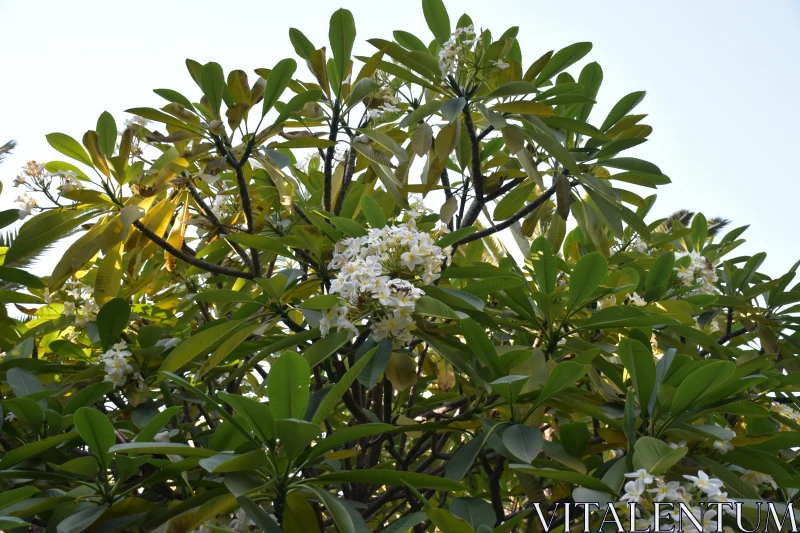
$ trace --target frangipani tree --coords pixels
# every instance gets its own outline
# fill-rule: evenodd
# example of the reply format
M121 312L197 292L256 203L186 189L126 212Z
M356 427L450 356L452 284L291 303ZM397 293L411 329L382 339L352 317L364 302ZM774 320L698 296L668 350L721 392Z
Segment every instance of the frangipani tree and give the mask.
M747 525L756 525L758 501L792 502L797 498L796 448L800 443L795 409L798 290L791 286L796 269L775 280L758 271L765 256L733 257L746 226L724 233L725 220L709 223L702 214L646 221L656 197L639 194L670 182L655 164L626 155L653 131L635 111L645 92L627 94L601 120L590 116L604 76L597 62L568 73L592 48L581 42L524 63L514 26L498 36L477 27L466 14L453 24L440 0L423 0L424 19L435 38L428 44L405 30L370 42L374 56L352 56L356 22L347 9L332 14L327 47L290 28L291 44L311 75L299 74L295 58L251 73L186 60L197 89L191 96L156 88L167 103L161 109L133 108L121 131L108 112L80 140L55 132L46 138L67 160L28 164L14 183L21 191L20 208L0 213L0 226L25 219L11 245L0 249L0 299L31 319L0 318L2 395L0 527L7 530L164 532L215 531L510 531L536 527L540 516L564 524L555 502L620 502L623 516L629 501L742 501ZM30 265L44 250L70 235L77 236L47 277L35 276ZM506 246L520 247L523 261L515 261ZM507 228L512 239L496 239Z

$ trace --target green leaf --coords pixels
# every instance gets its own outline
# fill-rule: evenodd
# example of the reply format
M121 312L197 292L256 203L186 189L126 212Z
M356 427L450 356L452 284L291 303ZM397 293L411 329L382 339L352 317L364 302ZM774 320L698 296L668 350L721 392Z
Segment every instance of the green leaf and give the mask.
M658 300L665 292L673 272L675 257L673 252L666 252L659 256L649 270L645 279L645 289L646 287L645 297L649 300Z
M449 233L437 241L436 245L442 248L449 246L470 235L471 235L479 230L475 225L461 228Z
M468 473L484 445L486 435L481 433L462 445L454 452L452 457L445 469L444 477L453 482L459 482Z
M626 338L620 342L619 349L619 354L625 368L631 376L639 405L642 413L646 412L653 394L656 382L656 366L652 354L648 348L636 339Z
M349 389L352 384L370 361L377 351L377 347L369 351L356 361L331 389L326 395L320 404L312 418L311 422L318 425L322 423L334 410L339 401Z
M267 79L263 100L262 116L267 114L268 111L273 107L292 80L292 76L296 70L297 64L294 59L288 58L279 61L270 73Z
M65 134L56 132L46 135L47 142L55 149L61 153L88 166L94 167L91 159L79 142Z
M306 103L317 101L321 98L322 92L318 90L311 90L294 96L287 104L280 109L279 115L275 122L276 125L280 124L294 112L304 107Z
M335 525L341 533L356 533L356 529L354 525L353 520L343 503L336 497L326 490L315 486L308 486L309 489L320 499L331 516Z
M231 394L224 392L219 392L218 396L235 410L240 415L246 420L256 436L261 442L270 445L274 442L277 435L276 423L271 410L267 405L254 398L250 398L236 394Z
M324 338L316 341L303 353L303 357L308 363L311 368L321 363L328 357L334 353L346 343L350 338L350 333L344 330L338 330L331 333Z
M306 61L308 61L310 57L316 50L316 48L304 34L299 30L295 28L289 28L289 34L290 40L297 54Z
M141 454L164 455L176 455L186 457L210 457L218 454L217 451L205 448L195 447L182 443L160 442L132 442L128 443L116 444L109 449L109 453L119 453L126 454L130 453Z
M502 440L503 444L510 453L517 458L522 461L529 464L541 453L544 445L542 433L539 429L529 426L521 424L515 424L503 431L502 436Z
M23 264L51 245L70 234L77 227L95 216L98 212L80 209L55 209L38 214L24 223L5 256L4 266L8 267L16 263ZM16 215L19 210L11 210ZM15 215L14 220L19 218Z
M635 469L644 469L652 475L659 475L666 474L670 468L686 455L688 448L682 447L674 449L668 444L658 439L646 436L638 439L634 447L633 464Z
M170 102L178 103L182 105L187 109L194 110L194 108L190 100L180 93L176 91L169 89L154 89L153 92Z
M239 496L237 499L238 503L248 516L255 524L259 528L265 533L283 533L281 529L269 513L268 513L259 505L244 496Z
M474 320L470 318L465 318L461 320L461 331L469 350L476 355L479 360L488 367L491 373L492 377L499 377L504 374L504 370L494 346L482 327Z
M451 29L449 16L442 0L423 0L422 2L424 17L429 28L435 37L439 44L443 44L450 39Z
M302 309L319 310L328 310L338 305L341 300L339 296L335 294L326 294L324 295L316 295L302 302L302 303L297 306Z
M159 412L145 424L133 440L136 442L150 442L161 430L168 422L170 419L181 411L181 406L171 406Z
M596 163L601 166L614 168L636 172L642 172L648 174L658 175L662 174L661 170L655 165L647 161L630 157L618 157L620 158L605 159Z
M405 482L417 488L447 491L461 491L465 488L458 483L445 478L415 472L375 468L367 470L346 470L325 474L314 478L313 482L322 484L337 483L357 483L396 486L403 486Z
M302 420L309 400L309 392L310 366L302 356L296 352L286 351L272 363L267 382L270 407L274 415L278 420L292 418Z
M525 131L534 139L534 141L550 155L556 158L560 163L574 174L580 174L580 169L570 153L559 141L547 134L535 128L532 128Z
M11 368L7 370L6 379L15 394L18 398L28 396L43 391L44 388L38 378L31 372L22 368ZM4 291L0 291L1 296Z
M105 110L100 116L97 123L96 130L98 135L101 152L108 158L112 157L114 152L117 138L117 125L112 115Z
M429 507L425 510L425 514L431 522L435 525L437 530L443 533L471 533L474 531L467 521L454 515L449 511L439 508Z
M340 85L345 78L350 65L352 50L356 35L356 29L354 19L352 13L346 9L341 8L334 12L330 20L329 33L329 40L336 68L337 81ZM336 92L338 96L339 90L338 86Z
M39 492L39 491L36 487L29 486L8 490L6 490L0 494L0 509L18 501L23 500Z
M379 342L375 354L359 374L358 377L359 382L368 390L372 389L379 381L387 367L391 358L392 352L392 340L388 338L384 338Z
M217 303L253 303L256 301L245 293L229 289L214 289L196 294L193 298L195 301Z
M98 313L96 323L101 342L102 348L105 352L114 344L119 342L121 334L128 325L130 318L131 307L124 298L114 298L103 305Z
M542 118L542 122L551 127L585 135L602 141L607 141L608 139L603 132L585 122L579 120L563 117L556 116L548 117L547 116ZM604 160L600 165L606 162Z
M439 111L443 104L443 100L432 100L421 105L403 118L400 123L400 127L403 128L416 123Z
M593 252L581 257L576 264L570 276L568 292L570 306L574 307L576 303L582 301L591 296L598 287L607 279L608 273L608 263L601 253L597 252Z
M385 533L405 533L411 530L411 528L425 520L426 516L424 512L420 511L405 515L390 523L386 529L382 530Z
M716 360L708 363L695 370L682 381L675 392L670 412L674 414L680 414L687 410L694 410L703 405L696 402L703 394L728 380L736 370L736 362Z
M302 453L308 446L321 432L320 426L303 420L293 419L286 418L276 420L277 433L281 440L282 447L290 461Z
M501 97L512 96L535 93L537 90L536 86L531 83L524 81L512 81L502 85L485 97L488 99Z
M69 440L78 436L78 432L70 432L30 442L6 452L0 461L0 469L6 469L22 462L32 457L35 457L65 441ZM29 401L35 405L35 402Z
M528 465L514 464L510 464L511 469L545 479L549 479L571 483L595 490L612 494L617 492L611 489L600 480L591 476L572 471L559 470L548 468L535 468Z
M615 306L604 308L596 312L589 318L582 323L578 329L582 330L589 329L661 325L678 325L681 323L672 318L658 314L647 313L634 307L626 306Z
M511 217L525 205L528 198L536 185L533 181L518 186L503 197L498 203L493 214L493 220L497 221L501 220L505 220Z
M244 323L247 319L241 319L223 323L212 326L197 333L174 348L172 352L165 358L159 370L159 374L166 372L174 372L179 370L203 353L207 351L222 338L224 338Z
M64 408L63 415L69 415L75 413L78 408L88 406L98 401L113 389L114 385L108 381L101 382L92 384L85 388L79 390L72 395Z
M0 290L0 300L4 303L27 303L36 304L43 303L41 299L35 296L14 291L6 290Z
M356 82L347 98L348 106L354 106L360 102L378 88L378 84L370 78L362 78Z
M330 218L334 226L342 232L351 237L359 237L366 236L368 233L361 225L351 219L334 216Z
M222 68L218 63L210 62L203 66L200 75L200 81L203 92L207 99L215 117L220 117L220 109L226 87L224 73Z
M557 261L552 246L545 236L540 236L531 243L530 255L539 290L548 294L552 294L555 290L558 272Z
M601 131L606 132L640 103L646 95L646 91L638 91L629 94L622 98L611 110L600 128Z
M540 86L546 81L556 74L562 71L581 59L591 51L592 47L592 43L588 42L580 42L568 46L560 50L553 55L545 65L534 81L535 85Z
M370 227L378 229L385 227L387 223L383 211L377 201L370 196L366 195L360 199L360 204L365 217L370 226Z
M408 159L408 152L403 148L393 139L385 133L379 130L365 128L361 128L357 130L370 139L391 152L401 161Z
M390 424L378 423L366 423L344 428L334 432L313 447L308 455L308 460L321 456L327 452L335 449L344 444L355 441L364 437L382 434L390 432L396 428Z
M44 413L42 407L35 401L26 397L20 397L4 401L2 405L9 411L25 422L29 426L38 434L44 421Z
M423 294L416 302L415 309L415 313L420 315L459 320L460 316L448 306L438 300Z
M532 101L519 100L517 101L507 102L498 104L492 107L492 110L501 113L507 113L528 115L541 116L554 116L558 113L550 106L543 103Z
M0 516L0 527L3 530L9 530L30 525L29 523L19 518L12 516Z
M75 412L74 419L75 426L79 434L91 451L95 454L102 465L105 469L109 464L109 450L116 442L114 427L105 414L95 409L86 407L82 407Z
M81 533L87 531L90 526L95 523L108 508L107 503L99 506L92 506L72 514L60 522L56 528L56 533Z
M583 365L573 361L562 361L554 367L537 400L537 406L542 404L551 397L569 386L572 386L588 372L592 365Z
M6 281L10 283L14 283L22 285L29 288L44 288L45 286L41 279L34 275L29 273L24 270L10 267L0 266L0 280Z

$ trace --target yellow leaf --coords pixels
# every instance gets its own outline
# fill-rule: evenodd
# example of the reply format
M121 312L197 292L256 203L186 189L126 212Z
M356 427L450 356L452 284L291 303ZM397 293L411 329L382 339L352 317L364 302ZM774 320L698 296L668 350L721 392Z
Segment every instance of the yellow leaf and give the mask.
M122 257L123 247L122 242L119 242L107 252L100 262L96 277L94 288L94 297L97 304L101 306L118 295L120 284L122 277Z
M385 373L386 377L392 384L395 390L399 392L404 390L410 386L416 384L418 378L416 368L416 364L413 358L403 353L393 353L387 366Z
M181 249L184 243L186 228L186 222L188 219L188 209L189 203L187 197L183 203L183 208L180 216L176 219L167 242L179 251ZM165 251L164 255L165 259L165 266L168 272L173 272L177 267L177 257L170 253Z

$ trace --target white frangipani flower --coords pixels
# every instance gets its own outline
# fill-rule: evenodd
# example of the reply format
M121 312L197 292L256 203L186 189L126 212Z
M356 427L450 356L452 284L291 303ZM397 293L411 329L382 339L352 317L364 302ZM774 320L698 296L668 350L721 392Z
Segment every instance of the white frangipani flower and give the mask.
M693 483L693 486L699 489L709 495L714 495L720 492L720 490L723 486L723 482L721 480L714 478L709 478L707 474L700 469L697 476L684 475L683 477Z

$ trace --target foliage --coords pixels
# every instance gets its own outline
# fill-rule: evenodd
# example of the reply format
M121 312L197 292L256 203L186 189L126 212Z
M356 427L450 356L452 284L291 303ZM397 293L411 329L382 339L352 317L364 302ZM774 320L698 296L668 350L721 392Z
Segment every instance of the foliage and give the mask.
M496 37L464 15L453 25L441 0L423 0L423 15L435 39L428 43L402 30L392 40L370 39L374 56L352 56L357 27L349 10L337 10L330 19L329 46L316 47L298 28L289 30L291 44L314 78L298 78L293 58L249 74L187 59L186 65L198 88L191 99L171 89L154 90L168 102L160 109L136 107L118 135L115 118L105 112L79 142L63 132L46 136L66 160L28 164L13 184L21 188L20 209L0 212L0 228L24 218L17 236L0 246L0 300L30 319L21 321L0 309L2 411L0 521L5 530L168 532L211 531L511 531L535 519L534 502L624 501L643 497L644 484L623 476L639 470L671 498L692 498L686 479L719 479L728 498L743 501L752 520L758 500L795 502L800 486L795 448L800 446L800 418L796 406L798 338L796 268L775 280L758 270L766 255L734 256L746 226L723 232L728 221L691 213L645 222L656 198L639 194L670 182L655 164L622 154L647 140L652 130L634 110L645 95L640 90L623 97L604 118L589 120L604 74L596 62L571 75L567 69L588 54L592 44L580 42L523 64L515 26ZM67 236L77 236L46 278L33 275L30 263ZM511 253L495 235L508 227L521 254Z

